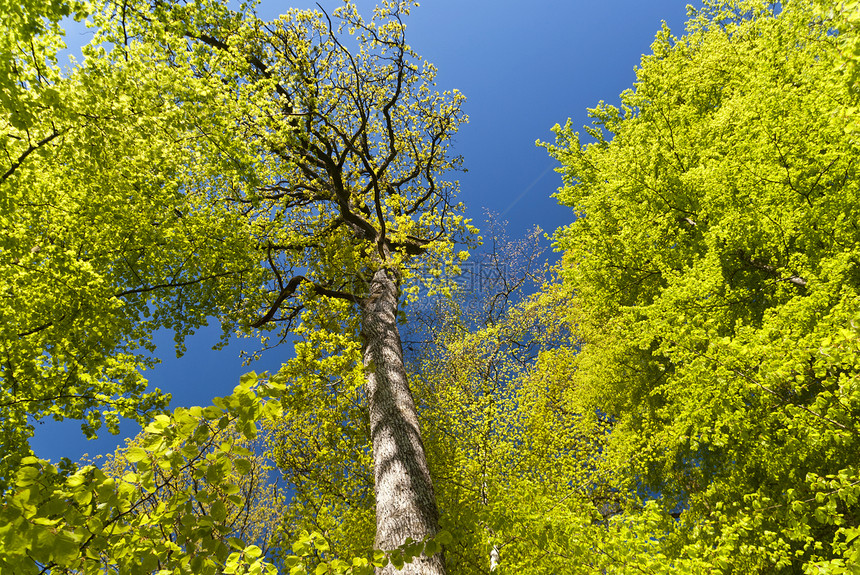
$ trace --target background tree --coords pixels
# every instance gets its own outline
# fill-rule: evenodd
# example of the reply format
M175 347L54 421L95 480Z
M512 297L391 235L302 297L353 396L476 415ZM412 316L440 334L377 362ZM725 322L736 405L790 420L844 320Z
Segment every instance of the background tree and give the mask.
M194 135L183 111L169 103L145 81L144 70L129 63L125 70L114 67L94 48L86 48L87 62L68 77L61 73L55 57L62 38L56 21L72 12L82 17L84 5L23 2L4 10L3 100L0 120L4 165L0 179L0 214L3 224L0 260L0 334L2 361L0 371L0 432L6 452L0 463L0 492L6 489L20 459L28 454L33 422L45 417L83 419L85 433L92 437L103 423L116 433L119 415L144 423L168 401L158 392L144 393L146 382L139 371L152 364L152 332L161 326L176 330L178 341L233 296L218 280L227 276L247 282L256 257L237 242L236 217L201 198L180 193L194 176L206 181L208 174L189 175L187 167L200 152L201 139ZM205 249L214 235L219 239L217 256ZM231 172L222 168L219 177L229 181Z
M578 219L556 235L565 252L565 280L574 297L574 314L584 342L574 364L573 381L582 404L616 419L605 453L606 463L628 475L627 489L646 496L658 494L663 517L681 511L679 523L664 520L651 537L659 547L615 564L694 572L718 569L748 572L851 572L858 560L858 389L857 385L858 239L857 143L851 132L858 93L842 79L840 46L851 40L849 27L838 35L804 2L714 1L691 13L686 36L679 39L663 29L637 73L635 89L623 93L620 108L603 104L592 110L591 143L585 143L569 126L556 128L557 143L546 147L561 162L564 184L557 197L575 210Z
M416 367L417 396L424 407L422 413L445 528L453 534L454 543L447 548L450 569L458 573L529 573L593 571L598 566L593 557L598 523L621 507L621 497L610 470L600 464L600 455L612 421L578 409L566 366L580 345L574 324L570 323L569 295L542 259L538 230L524 240L509 242L504 235L504 222L488 225L490 253L478 254L473 270L481 278L451 300L440 301L435 320L426 322L430 340Z
M206 535L213 525L190 514L182 528L212 555L190 557L160 538L161 514L182 514L181 494L155 513L133 514L157 490L151 466L119 482L91 466L79 468L66 459L58 467L33 457L28 444L33 422L46 416L84 419L84 431L92 436L103 422L114 432L119 414L146 424L168 399L159 393L143 394L146 382L137 370L150 364L151 336L156 327L175 327L179 339L205 319L230 292L219 292L216 278L227 275L248 278L239 269L221 268L203 252L209 232L220 232L221 249L231 250L231 221L208 209L204 226L200 214L206 204L177 193L188 180L187 167L197 150L181 114L139 81L101 59L97 49L87 49L89 64L64 77L56 62L56 51L62 46L58 19L73 13L79 18L87 11L84 4L26 2L3 5L0 137L5 165L0 182L0 219L3 229L0 247L2 372L0 402L3 453L0 472L0 571L12 573L102 572L102 567L129 573L148 573L151 560L171 561L177 572L213 572L218 556L226 560L229 548L215 549ZM191 466L223 461L211 448L212 459L200 459L198 447L184 435L195 430L200 418L182 412L173 420L164 415L151 426L157 440L148 442L149 452L163 456L179 443L187 452L158 462L159 469L173 468L166 480ZM248 420L247 414L227 416L216 410L226 424ZM212 472L211 488L221 489L221 473ZM182 421L165 443L165 428ZM253 256L239 249L231 263ZM186 299L172 297L181 285Z

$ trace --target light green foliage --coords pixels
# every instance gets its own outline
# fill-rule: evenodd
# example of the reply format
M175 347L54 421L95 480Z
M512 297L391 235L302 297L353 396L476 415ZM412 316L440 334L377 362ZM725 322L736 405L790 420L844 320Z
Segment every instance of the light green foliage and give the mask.
M330 18L318 12L292 11L275 22L263 23L243 6L235 12L222 3L203 0L189 3L106 2L93 5L31 2L3 5L2 132L3 164L0 180L0 299L3 455L0 474L4 526L0 556L2 571L94 572L114 568L124 573L163 572L262 572L261 549L234 541L230 500L248 479L231 441L214 443L219 433L253 435L260 424L272 430L284 421L277 401L263 405L247 386L214 408L159 415L123 457L135 470L118 479L94 467L55 466L28 455L33 418L81 418L89 436L104 423L115 432L120 414L146 424L167 402L158 392L146 394L141 370L153 363L151 337L156 328L173 329L181 353L183 338L215 315L226 333L280 325L279 342L302 316L300 355L280 376L292 389L284 406L309 437L321 429L329 438L335 409L360 422L357 326L349 316L375 267L395 268L413 298L419 273L428 278L461 259L452 246L475 233L454 199L457 184L441 177L459 164L447 150L463 116L461 93L436 91L433 68L410 50L403 37L408 3L385 3L368 23L347 3ZM88 15L96 33L82 66L63 76L54 60L61 43L57 20L71 13ZM363 572L377 564L440 551L439 542L420 542L386 556L369 556L345 567L311 553L314 569ZM318 453L336 470L345 466L336 449ZM340 385L346 391L323 411L314 411Z
M305 575L309 574L320 575L372 575L378 569L393 563L399 571L407 563L411 563L416 557L422 554L429 556L441 552L442 546L451 543L451 535L446 531L440 531L435 537L422 541L414 541L410 538L399 548L386 553L378 550L355 556L350 560L332 558L332 550L326 537L317 531L309 532L305 530L297 535L291 549L292 553L284 558L284 568L289 570L290 575ZM233 572L229 566L226 573L242 573L241 569Z
M10 33L4 40L12 71L3 93L12 95L0 112L4 155L0 185L0 291L2 357L0 401L2 442L9 452L0 465L0 491L4 490L19 457L27 454L32 420L46 417L83 419L85 432L91 436L103 424L116 433L119 414L144 423L152 410L162 408L167 400L157 392L144 393L146 383L139 371L152 364L151 333L160 326L176 330L178 342L210 315L231 307L240 284L251 281L257 258L248 249L240 219L201 194L184 193L197 182L211 182L212 172L189 173L187 168L209 143L198 134L207 128L201 121L190 122L185 112L165 101L158 91L170 78L130 60L117 67L99 56L99 48L87 47L88 62L64 78L53 61L59 38L56 26L48 26L70 8L28 4L4 14ZM229 182L236 174L220 168L218 177Z
M858 117L857 97L860 92L860 2L854 1L835 2L831 0L817 0L813 3L816 8L816 15L824 20L837 36L837 43L839 50L839 55L836 61L837 70L853 97L848 101L840 102L841 106L840 112L846 121L846 129L856 140L856 135L860 128Z
M242 462L253 458L236 434L229 433L233 440L222 441L226 429L241 429L245 439L252 439L261 421L279 417L278 402L265 400L282 395L285 386L272 380L258 384L256 374L248 374L230 397L218 398L207 408L178 409L171 415L158 415L123 454L124 462L109 465L106 472L89 464L69 474L36 457L24 458L2 506L0 569L10 573L99 573L115 570L124 573L216 573L228 561L254 572L274 572L261 561L259 547L249 546L235 538L237 516L232 512L246 502L243 490L248 484Z
M207 456L218 451L224 452L228 458L218 466L209 466L202 475L192 467L184 467L185 476L169 477L175 470L159 462L152 467L155 483L162 485L153 498L146 498L136 510L137 514L160 514L159 508L169 504L181 490L190 493L195 502L190 511L200 516L208 516L223 526L215 536L227 545L234 539L258 545L266 552L280 523L282 507L286 497L273 478L271 461L263 450L262 436L257 436L256 423L249 423L244 431L253 437L249 438L237 429L235 423L222 428L219 420L216 424L201 422L191 435L193 444ZM98 457L94 461L106 475L120 481L129 474L136 474L138 463L150 457L145 447L152 441L151 432L143 432L135 438L127 440L125 447L104 458ZM184 538L181 517L175 517L173 524L162 522L164 537L181 545ZM210 487L212 475L229 470L223 480L228 487ZM263 417L263 422L268 421L274 413L280 413L273 405L261 406L267 417ZM208 409L209 415L217 414L217 410ZM191 454L189 446L184 446L182 450ZM172 457L171 453L165 451L165 458ZM185 411L181 410L176 413L184 417Z
M858 230L857 144L851 133L858 92L843 78L844 46L854 41L855 28L843 25L835 36L807 3L786 1L780 8L763 2L708 2L702 10L692 12L686 36L678 40L663 29L638 71L635 89L623 93L621 108L602 104L592 111L591 143L586 143L568 126L556 128L557 143L546 147L561 162L565 186L557 195L579 218L556 235L565 251L565 279L573 298L574 317L584 343L570 370L578 404L612 417L616 421L605 452L606 465L628 476L627 488L661 496L655 510L664 515L645 536L654 551L609 562L617 570L638 569L659 556L655 571L818 573L849 573L857 561L860 389ZM667 513L683 511L678 522L666 521Z
M52 133L50 121L46 121L43 112L51 109L58 103L59 95L56 86L60 76L56 52L65 46L62 40L63 32L58 22L64 17L74 16L78 21L87 13L87 4L83 2L64 3L35 0L24 2L4 0L0 7L4 32L0 45L0 101L3 111L4 134L2 144L6 158L16 162L22 153ZM19 130L24 131L29 138L22 141ZM7 172L11 165L3 165L3 174Z
M425 434L437 488L443 525L453 533L456 542L445 551L450 570L456 573L486 573L494 546L507 573L527 572L539 564L542 571L564 567L566 559L548 554L552 538L559 534L554 523L564 524L571 512L590 507L589 497L597 498L603 482L593 475L595 458L600 444L600 423L566 412L559 402L563 386L538 375L534 362L560 345L573 346L563 321L558 321L567 300L557 286L545 286L545 292L509 309L487 325L470 333L466 328L474 319L465 314L448 315L436 333L437 352L423 362L419 375L413 379L419 399L424 405Z
M288 386L278 377L263 379L252 373L246 374L231 396L215 399L210 407L179 408L170 415L159 414L127 448L119 451L103 469L89 465L70 472L31 456L22 460L13 485L0 506L0 571L19 574L49 572L53 573L196 574L234 573L245 574L278 573L259 545L248 543L273 527L280 495L264 493L273 486L254 484L266 470L261 458L246 447L260 433L284 417L280 403ZM331 549L321 533L298 533L292 543L292 554L283 561L291 573L370 575L375 566L410 561L419 554L440 552L441 546L451 535L441 531L434 540L411 542L388 554L371 551L348 560L325 555L321 562L318 555Z
M274 22L262 22L249 12L231 12L218 2L200 2L184 5L158 4L151 19L147 3L128 5L123 27L114 19L107 38L127 46L110 53L114 65L124 67L124 58L139 60L140 66L159 70L171 82L161 82L161 96L205 124L197 136L206 141L206 155L195 156L194 171L205 173L183 190L214 198L244 217L250 242L268 274L268 295L243 290L241 304L227 314L239 328L280 326L281 339L294 326L306 299L322 295L353 300L364 295L371 272L381 266L398 270L408 294L419 286L408 283L419 269L427 279L443 264L457 264L461 256L453 251L454 241L470 238L474 230L462 216L462 205L454 202L458 184L442 178L460 162L448 155L451 138L465 118L460 108L464 98L458 91L438 92L434 86L435 69L405 45L403 19L409 12L409 2L391 2L377 8L368 22L348 3L329 16L316 11L291 10ZM221 181L217 170L225 167L244 176L241 182ZM101 18L111 17L117 8L109 4Z
M481 271L481 283L470 286L479 292L461 292L452 300L439 300L437 309L426 316L423 329L413 336L422 341L411 381L417 402L422 406L422 429L429 455L443 526L453 534L454 542L446 548L446 562L451 573L486 573L493 563L499 573L570 572L571 557L582 554L569 548L569 538L600 516L598 509L619 505L610 477L600 475L596 466L609 422L568 410L569 382L562 369L578 342L565 319L569 302L566 292L540 267L539 231L523 241L509 243L490 225L489 235L496 251L477 261ZM527 296L536 286L542 293Z
M302 323L301 338L295 345L296 355L283 366L279 375L290 381L291 393L283 400L284 416L267 429L267 448L285 478L291 485L294 495L284 511L282 538L285 542L293 541L303 532L324 532L331 547L324 553L316 554L313 560L320 561L326 558L365 555L373 550L375 527L373 470L369 424L363 390L365 375L361 365L360 345L352 336L357 318L349 317L349 302L320 298L309 303ZM279 560L288 565L293 551L288 546L279 550Z

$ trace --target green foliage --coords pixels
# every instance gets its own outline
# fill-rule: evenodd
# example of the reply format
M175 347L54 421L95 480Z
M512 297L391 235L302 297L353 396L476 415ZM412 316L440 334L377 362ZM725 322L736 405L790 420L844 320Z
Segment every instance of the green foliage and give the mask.
M306 532L325 533L330 546L327 557L365 556L373 550L375 527L375 504L370 432L363 390L365 374L361 364L361 348L352 335L357 318L351 315L349 302L321 298L309 303L303 318L300 339L295 345L295 355L282 368L278 375L291 382L290 392L283 402L284 416L267 429L267 449L294 493L284 511L281 536L284 542L292 541ZM288 546L277 551L281 559L292 553Z
M415 384L425 409L422 414L427 426L426 434L444 524L456 538L445 554L452 572L485 573L496 553L507 572L527 572L538 564L541 570L563 568L568 559L550 554L552 538L560 534L551 525L564 523L571 511L588 509L606 486L594 473L594 463L601 444L601 423L566 412L561 401L564 383L538 371L535 364L555 353L559 345L575 345L560 318L567 301L557 286L544 286L545 292L511 308L483 328L470 333L463 329L467 317L449 317L437 334L438 354L425 361Z
M177 408L172 415L158 415L127 448L119 450L101 470L91 464L76 470L63 469L33 457L23 458L12 487L0 505L0 570L12 573L101 573L114 570L130 574L276 573L260 546L246 542L267 534L277 516L279 497L265 494L272 487L263 481L266 469L260 457L246 447L260 431L284 417L280 404L287 387L279 377L261 379L254 373L246 374L231 396L215 399L211 407ZM292 573L370 574L376 565L407 562L420 554L438 552L442 548L436 540L408 544L388 554L371 551L348 562L328 554L330 546L320 533L302 532L293 540L292 554L283 561ZM445 532L436 538L446 542Z
M155 483L164 486L151 498L146 499L134 512L140 514L156 514L173 500L180 491L191 493L194 501L190 511L201 516L208 516L221 526L216 537L229 546L231 541L237 540L257 544L266 553L280 522L282 505L287 497L273 480L271 462L263 451L261 438L256 436L257 424L250 420L244 424L244 431L239 431L235 421L223 428L219 418L217 425L208 424L196 426L192 434L194 443L184 445L182 450L190 454L195 447L207 457L218 450L228 456L216 465L210 464L202 475L189 465L183 468L185 476L167 478L174 471L159 461L152 467ZM98 457L94 461L106 475L118 481L136 473L138 464L153 456L145 449L152 439L150 432L143 432L135 438L128 440L125 447L104 458ZM172 526L167 522L162 522L163 536L176 543L184 539L182 518L176 517ZM262 422L268 421L278 410L273 402L261 407ZM219 410L212 407L199 411L204 416L219 416ZM174 457L173 453L165 452L159 459ZM219 486L220 482L226 483L226 489ZM184 418L186 411L179 412ZM257 438L248 438L246 434Z
M839 55L836 61L836 67L843 81L852 95L852 99L841 103L840 112L846 122L846 131L856 139L856 135L860 128L858 117L857 96L860 91L860 37L860 2L854 1L835 2L826 0L817 0L813 3L816 8L816 15L821 18L837 36L837 43L839 50Z
M421 406L422 430L431 463L443 526L451 532L454 541L446 548L446 563L451 573L486 573L489 568L502 573L569 572L572 557L582 557L567 546L567 537L590 525L601 509L619 504L609 477L599 475L597 464L609 422L569 411L569 382L563 369L567 359L579 343L566 320L568 295L540 263L539 230L520 242L509 242L490 225L489 236L496 251L479 259L483 278L479 293L460 292L451 300L439 301L433 313L425 314L424 329L414 335L421 347L411 380L416 399ZM541 293L527 296L537 286Z
M224 428L244 429L245 438L252 438L261 419L278 417L277 401L265 400L280 397L285 387L273 380L258 384L256 374L247 374L231 396L217 399L209 408L176 409L172 415L158 415L124 453L124 462L106 466L108 473L91 465L73 470L65 470L33 457L23 459L16 475L14 487L4 497L0 511L2 515L0 568L11 573L98 573L115 569L125 573L217 573L226 562L245 566L250 572L273 571L262 563L258 547L249 546L234 537L236 516L227 506L242 506L248 477L237 471L249 452L236 441L222 441Z
M386 3L366 22L349 2L332 15L294 10L275 22L263 23L245 5L235 12L216 0L74 4L35 2L2 5L0 237L0 423L4 452L0 468L0 571L15 573L365 573L445 550L451 572L853 573L859 561L860 281L857 166L858 2L715 1L691 12L686 36L677 38L663 28L619 106L598 105L587 143L567 124L547 150L563 164L560 198L578 217L555 237L565 253L563 280L516 304L518 283L488 295L477 316L446 299L426 326L427 346L411 377L445 530L386 552L375 551L371 439L363 386L366 376L356 306L376 269L395 269L407 302L417 299L419 283L462 261L453 246L474 236L447 174L460 166L448 147L462 121L462 94L435 90L435 70L404 43L405 3ZM271 377L246 376L232 395L209 406L164 413L167 397L144 390L153 330L172 328L178 342L214 315L227 333L277 328L269 347L296 337L296 355ZM142 422L145 431L101 467L54 464L34 457L28 446L32 419L79 418L90 436L103 424L115 431L120 414ZM62 16L90 17L97 33L83 65L64 75L56 62ZM295 493L287 502L267 481L269 456ZM446 293L445 282L430 280L430 288Z
M181 82L131 59L118 66L99 56L99 48L89 47L87 62L64 78L54 60L60 43L56 20L70 11L69 5L26 3L3 14L10 33L2 40L10 58L2 94L12 94L0 110L4 164L0 178L0 219L4 231L0 240L0 336L3 352L0 395L0 436L9 453L0 464L0 493L7 487L20 456L26 455L33 421L46 417L82 419L85 433L92 437L102 424L115 434L119 415L145 423L153 411L163 409L168 399L157 391L146 394L141 370L153 364L151 334L161 326L175 330L178 342L211 315L231 306L239 285L252 280L257 257L248 249L241 219L200 194L183 193L196 182L210 181L212 172L189 173L187 167L208 143L192 136L207 126L166 102L159 91L161 83ZM219 178L229 182L236 173L219 169Z
M441 178L460 161L449 156L450 139L462 121L462 94L435 90L435 69L408 49L403 34L409 3L387 3L367 22L347 3L330 18L318 12L294 10L275 22L263 23L243 5L238 11L206 0L192 3L103 2L96 5L30 2L3 7L2 121L4 165L0 179L0 257L2 380L0 411L4 452L0 472L4 527L0 558L2 571L96 572L106 568L127 572L268 572L259 547L242 544L235 535L258 537L259 532L236 530L236 502L253 476L255 463L231 437L272 430L285 421L278 401L263 403L247 386L210 408L163 414L168 399L157 391L147 394L141 371L154 363L151 335L159 327L174 330L179 354L184 337L215 315L227 333L281 325L280 342L302 313L308 323L297 332L310 346L284 372L281 382L296 373L285 407L312 430L331 428L331 412L323 420L311 409L299 411L304 386L312 393L315 378L345 379L348 401L360 399L357 327L348 317L376 266L396 269L403 284L462 258L452 247L475 232L454 200L457 184ZM104 469L64 462L59 468L28 455L32 421L45 417L81 419L90 437L104 424L115 433L120 415L147 425L145 433ZM96 33L81 65L64 76L55 61L62 37L57 21L72 13L89 17ZM315 569L344 572L440 551L440 543L428 540L396 551L346 566L314 554ZM335 451L321 450L333 469L345 467ZM362 420L354 403L343 416ZM344 45L358 42L362 49L350 54ZM313 311L333 312L321 320Z
M806 3L787 2L779 9L766 2L709 2L689 21L687 35L679 39L662 30L638 71L635 89L622 94L620 109L603 103L592 111L591 143L586 143L568 126L556 128L557 144L545 146L561 163L565 186L557 197L576 211L577 221L557 233L558 245L565 249L565 279L574 300L574 318L584 342L571 370L579 404L616 420L605 453L606 465L627 475L627 489L659 494L662 514L683 511L676 525L661 523L649 535L655 553L611 564L622 571L660 554L659 570L748 572L851 572L857 553L858 421L860 406L858 359L858 232L857 143L852 137L857 91L843 76L845 46L854 40L855 29L841 24L836 36ZM838 4L836 14L851 18L850 3Z

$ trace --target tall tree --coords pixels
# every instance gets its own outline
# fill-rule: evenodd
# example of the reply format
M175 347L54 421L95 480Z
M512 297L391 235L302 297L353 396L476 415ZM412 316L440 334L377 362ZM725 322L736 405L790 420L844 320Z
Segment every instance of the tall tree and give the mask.
M576 340L565 320L569 296L557 282L545 283L547 273L538 244L539 231L518 242L504 241L504 223L487 224L492 253L480 253L465 266L452 298L440 297L419 302L404 332L410 376L441 515L441 527L453 536L446 546L446 564L450 573L520 572L541 573L554 568L567 572L575 562L594 563L587 555L591 540L582 534L584 525L594 537L601 531L591 523L619 497L598 463L608 421L578 413L570 400L569 377L564 365L575 352ZM325 532L333 553L342 557L365 555L372 547L373 463L367 449L370 439L368 416L360 409L362 372L351 367L360 350L343 347L335 353L320 350L325 340L318 336L305 342L290 367L290 378L313 370L319 378L322 369L309 370L311 362L322 362L329 375L318 385L307 385L285 402L285 417L271 430L271 452L298 489L285 517L290 539L305 530ZM578 547L569 544L574 533L581 540ZM529 295L541 286L542 293Z
M585 404L617 420L605 454L608 464L627 473L629 489L651 497L659 494L663 517L680 514L679 522L665 521L643 540L660 543L638 557L625 554L615 567L632 565L656 570L804 573L852 573L860 556L857 497L860 492L857 423L860 419L858 381L860 290L858 279L858 211L856 116L857 92L844 78L840 46L853 45L855 29L844 25L836 34L829 19L852 3L826 3L830 9L815 13L809 2L712 1L691 12L686 35L679 39L664 28L641 64L634 89L622 93L621 107L599 104L586 142L569 125L556 128L557 143L547 148L561 162L564 185L558 199L575 210L577 220L556 235L565 251L566 273L584 343L571 378Z
M147 408L164 406L164 398L140 396L145 383L137 371L148 363L135 349L149 344L154 327L173 327L180 338L213 315L221 318L226 332L236 327L249 331L285 326L276 336L282 340L294 325L322 334L323 346L337 346L341 340L362 350L365 398L374 441L377 513L377 547L390 548L432 536L438 528L435 503L413 403L406 380L396 321L402 293L415 298L419 277L430 278L460 261L453 244L474 234L453 198L458 184L442 179L459 162L448 153L451 137L464 119L459 92L436 92L433 69L405 45L403 17L408 3L387 3L366 23L349 3L330 16L297 10L267 25L245 10L232 12L222 2L191 3L106 2L91 17L98 31L85 65L69 79L45 75L59 41L56 23L68 10L40 4L9 11L12 34L2 47L14 52L4 79L4 95L24 91L29 96L4 99L8 168L5 172L3 262L13 273L3 275L9 297L4 299L4 426L22 453L3 458L4 513L17 530L30 525L34 541L9 540L17 558L34 550L49 569L75 564L68 545L84 550L103 525L119 525L121 516L90 522L88 492L73 518L55 516L70 487L64 473L26 456L27 417L87 417L92 432L103 417L114 428L117 413L148 419ZM408 569L442 572L441 555L427 555ZM103 502L112 500L110 481L89 479ZM56 553L44 542L56 532L66 547ZM177 442L194 430L184 414ZM141 487L145 491L152 486L151 461ZM317 310L334 311L331 317L316 316ZM30 80L15 77L17 65ZM298 387L315 378L308 372Z
M414 296L419 274L429 277L460 261L452 246L474 233L453 199L457 184L443 178L458 163L449 153L450 140L465 117L459 109L463 98L457 91L440 93L433 88L434 69L406 45L403 18L409 11L409 2L389 2L376 9L372 20L366 22L349 3L332 14L293 10L275 22L263 23L249 13L233 13L217 3L202 2L191 4L111 3L105 16L115 24L107 38L118 46L109 57L119 69L146 63L169 70L171 79L189 78L189 84L161 82L163 97L200 120L202 137L211 147L188 168L195 173L216 174L214 167L227 162L247 177L238 186L196 177L182 191L185 196L210 198L242 215L249 243L269 276L268 290L243 285L243 300L223 315L225 328L264 329L282 326L276 337L282 341L296 324L332 333L325 340L337 346L343 329L360 347L366 379L363 386L373 446L376 511L376 548L388 549L433 536L438 531L438 514L414 404L406 378L397 321L403 286ZM407 570L431 573L444 572L441 555L417 559ZM320 319L318 299L341 301L347 305L321 305L338 316Z

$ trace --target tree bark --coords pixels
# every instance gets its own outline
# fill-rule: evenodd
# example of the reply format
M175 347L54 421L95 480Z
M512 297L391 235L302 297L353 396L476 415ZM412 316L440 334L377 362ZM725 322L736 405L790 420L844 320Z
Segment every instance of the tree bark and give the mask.
M438 533L438 512L425 452L420 433L417 411L407 382L400 337L396 320L398 288L392 272L379 268L372 278L368 295L361 303L362 314L363 360L367 375L366 387L369 409L373 451L376 503L376 549L389 550L402 545L408 536L417 541ZM431 557L419 556L398 572L393 565L377 570L378 575L413 574L445 575L442 553Z

